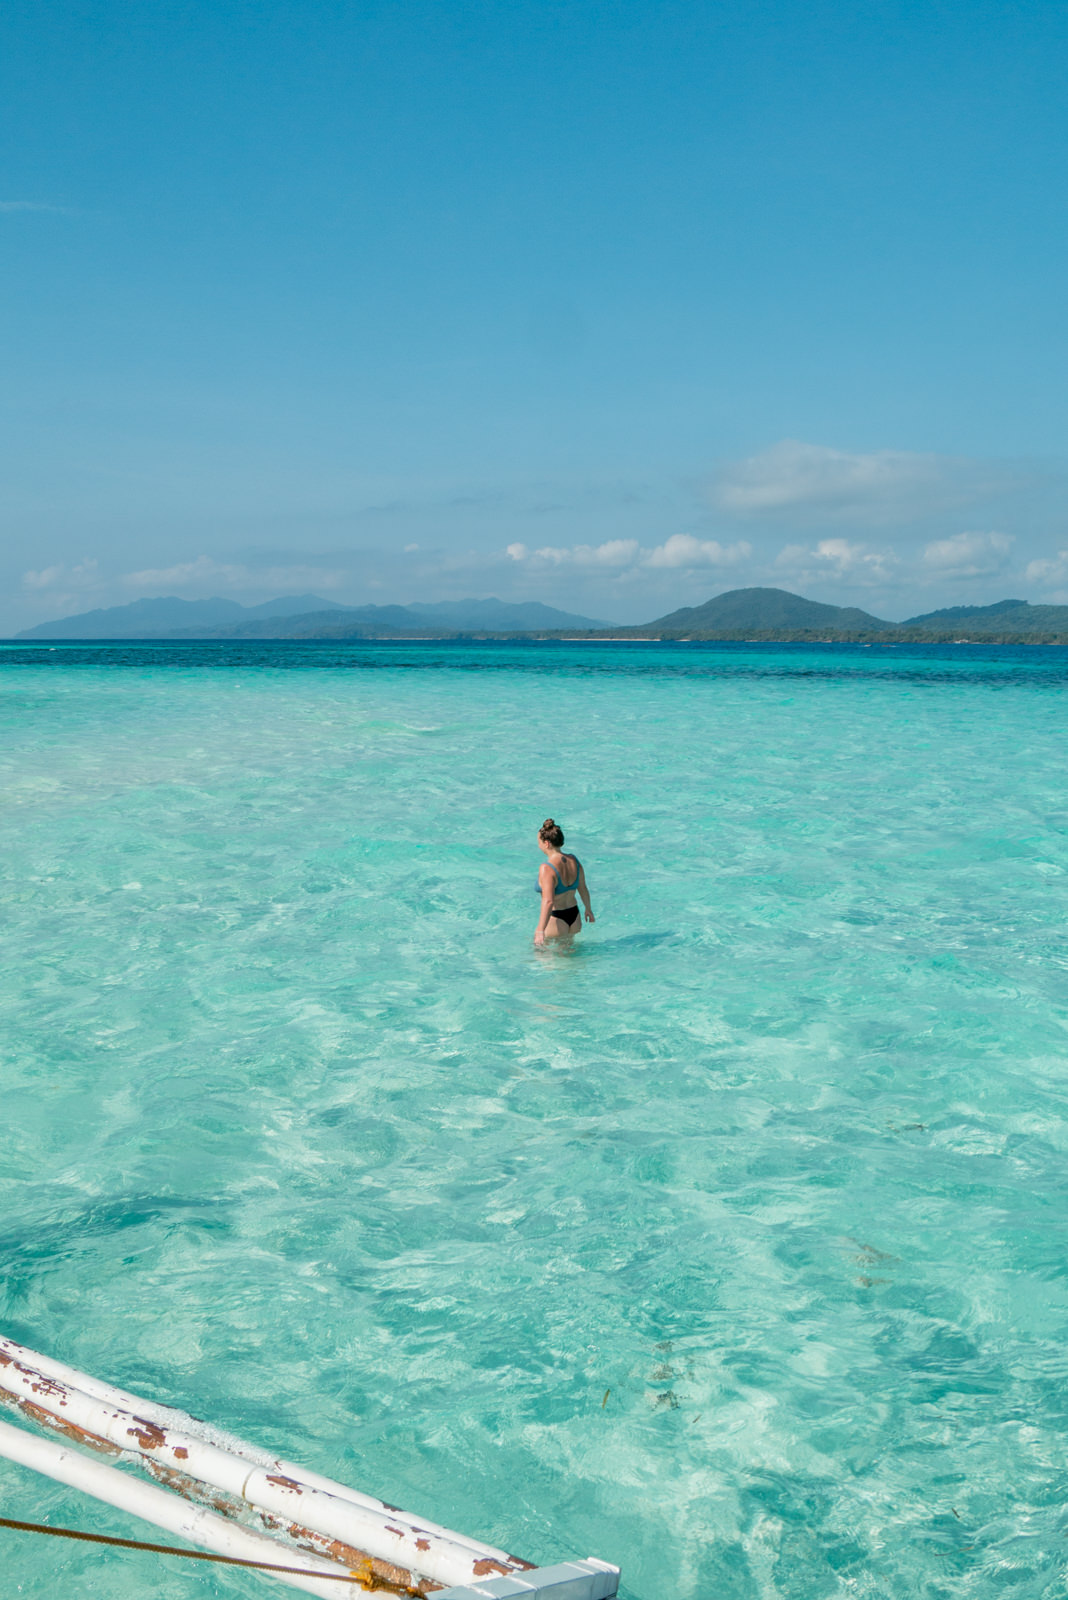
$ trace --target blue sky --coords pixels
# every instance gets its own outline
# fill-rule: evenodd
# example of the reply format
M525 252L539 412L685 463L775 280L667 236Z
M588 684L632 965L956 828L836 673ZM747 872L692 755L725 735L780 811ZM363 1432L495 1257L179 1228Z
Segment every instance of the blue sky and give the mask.
M641 620L732 587L764 582L891 616L1015 595L1068 602L1066 180L1068 11L1061 3L843 4L394 0L388 4L10 0L0 24L0 316L3 324L0 630L156 593L259 599L306 590L358 604L482 595L539 599L614 620Z

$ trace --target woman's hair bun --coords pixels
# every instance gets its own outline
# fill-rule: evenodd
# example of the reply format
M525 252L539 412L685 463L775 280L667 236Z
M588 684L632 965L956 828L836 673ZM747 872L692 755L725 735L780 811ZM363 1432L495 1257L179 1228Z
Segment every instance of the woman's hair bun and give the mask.
M554 848L559 848L563 845L564 839L563 831L556 823L553 818L548 817L539 830L539 837L549 844Z

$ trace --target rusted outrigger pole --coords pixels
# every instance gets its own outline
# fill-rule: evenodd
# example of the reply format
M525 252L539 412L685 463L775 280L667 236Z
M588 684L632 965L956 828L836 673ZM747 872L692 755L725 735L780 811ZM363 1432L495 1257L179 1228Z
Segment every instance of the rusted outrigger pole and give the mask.
M183 1412L137 1397L0 1336L0 1403L13 1407L48 1433L61 1435L68 1444L0 1422L0 1454L114 1505L218 1554L305 1568L298 1574L278 1575L280 1582L337 1600L374 1593L434 1596L434 1600L610 1600L617 1594L619 1569L594 1558L539 1568L501 1550L446 1529L248 1445ZM71 1443L149 1472L152 1484L71 1447Z

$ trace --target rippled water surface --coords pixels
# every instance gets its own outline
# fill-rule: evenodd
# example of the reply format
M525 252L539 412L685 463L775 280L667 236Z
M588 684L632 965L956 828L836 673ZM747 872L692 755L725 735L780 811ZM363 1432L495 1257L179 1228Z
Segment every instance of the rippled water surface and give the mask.
M753 1597L1061 1595L1068 1547L1068 1129L1065 738L1068 653L1055 650L409 645L0 648L2 1135L0 1330L124 1386L176 1402L357 1486L542 1562L591 1553L620 1563L631 1600L749 1600ZM185 1599L276 1593L254 1577L0 1532L5 1594ZM571 951L534 951L536 826L551 811L586 865L598 920ZM0 1461L3 1512L138 1535L142 1526Z

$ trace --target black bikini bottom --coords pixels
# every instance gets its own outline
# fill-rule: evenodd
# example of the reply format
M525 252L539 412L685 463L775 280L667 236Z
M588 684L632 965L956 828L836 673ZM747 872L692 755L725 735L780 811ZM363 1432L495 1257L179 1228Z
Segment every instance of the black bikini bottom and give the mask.
M552 911L552 916L570 926L578 920L579 914L578 906L570 907Z

